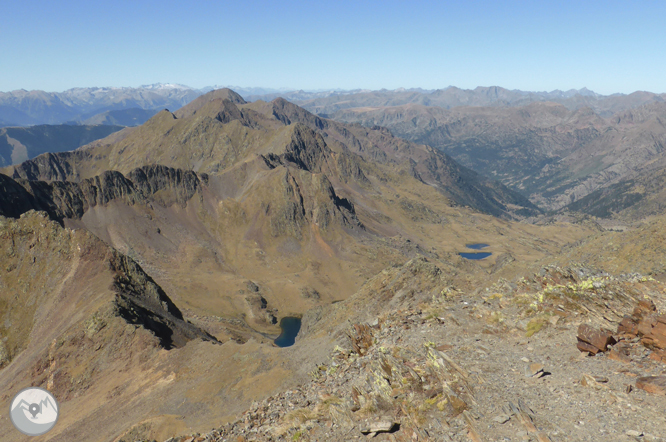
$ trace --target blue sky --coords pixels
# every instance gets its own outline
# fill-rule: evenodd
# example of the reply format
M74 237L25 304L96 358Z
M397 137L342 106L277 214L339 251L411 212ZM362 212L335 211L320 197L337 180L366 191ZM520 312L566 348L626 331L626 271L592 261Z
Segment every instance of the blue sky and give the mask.
M0 0L0 61L0 92L21 88L59 91L78 86L135 86L157 82L186 84L191 86L228 85L308 89L341 88L393 89L400 87L442 88L452 85L464 88L496 85L512 89L549 90L587 87L603 94L641 90L666 93L666 26L666 2L648 1L504 1L343 1L169 1L81 1L77 0L37 1Z

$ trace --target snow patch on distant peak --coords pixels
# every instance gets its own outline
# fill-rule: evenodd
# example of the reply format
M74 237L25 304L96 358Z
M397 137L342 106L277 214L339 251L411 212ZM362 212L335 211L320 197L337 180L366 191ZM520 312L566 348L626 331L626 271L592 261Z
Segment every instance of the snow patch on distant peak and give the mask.
M142 85L138 88L145 89L154 90L177 89L185 89L189 90L194 89L188 86L179 84L171 83L156 83L148 85Z

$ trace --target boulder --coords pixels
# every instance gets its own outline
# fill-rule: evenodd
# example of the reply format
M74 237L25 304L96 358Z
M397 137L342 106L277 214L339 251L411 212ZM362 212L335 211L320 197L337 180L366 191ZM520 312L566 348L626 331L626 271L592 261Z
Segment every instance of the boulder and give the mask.
M394 419L390 418L382 418L375 420L367 420L360 425L360 429L361 433L366 434L376 434L382 432L389 432L394 429L395 425L399 425Z
M602 330L598 330L586 324L581 324L578 329L578 334L577 336L578 342L577 346L580 351L584 352L588 352L595 355L600 352L605 352L608 348L608 346L616 343L610 331Z
M666 349L666 315L651 315L644 319L643 319L639 325L639 331L643 335L641 341L646 347L654 349Z
M621 322L619 323L617 331L618 335L625 335L636 336L638 333L638 323L632 316L625 315Z

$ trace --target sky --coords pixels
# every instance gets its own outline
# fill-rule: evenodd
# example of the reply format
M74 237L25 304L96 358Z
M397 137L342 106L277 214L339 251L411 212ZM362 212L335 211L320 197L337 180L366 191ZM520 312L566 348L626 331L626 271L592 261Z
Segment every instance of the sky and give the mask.
M638 90L666 93L666 25L666 1L502 1L351 1L237 0L197 1L86 0L32 1L0 0L0 92L18 89L60 91L74 87L129 86L157 83L179 83L198 88L215 85L301 89L394 89L399 87L433 89L455 86L468 89L480 86L500 86L510 89L544 91L588 88L602 94L629 93Z

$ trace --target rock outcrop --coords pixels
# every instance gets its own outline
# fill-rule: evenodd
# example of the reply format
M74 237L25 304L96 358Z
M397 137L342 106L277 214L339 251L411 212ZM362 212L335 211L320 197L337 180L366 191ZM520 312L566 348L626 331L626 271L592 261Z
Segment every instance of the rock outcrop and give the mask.
M24 179L13 180L0 174L0 188L5 191L0 194L0 214L16 218L30 209L46 211L54 219L60 221L66 218L75 219L81 218L89 208L107 204L114 200L120 200L130 205L138 203L156 202L164 206L176 204L183 206L207 183L208 176L204 174L197 174L191 171L184 171L157 165L141 167L130 172L127 177L118 172L112 171L105 172L99 176L78 182L62 181L39 181Z
M109 261L110 268L116 275L114 279L114 288L117 294L114 303L119 315L129 323L138 325L150 331L159 339L162 346L167 349L182 347L188 342L194 339L218 342L215 338L203 330L184 320L181 312L166 294L161 287L156 284L153 279L144 272L138 264L128 257L115 252Z

